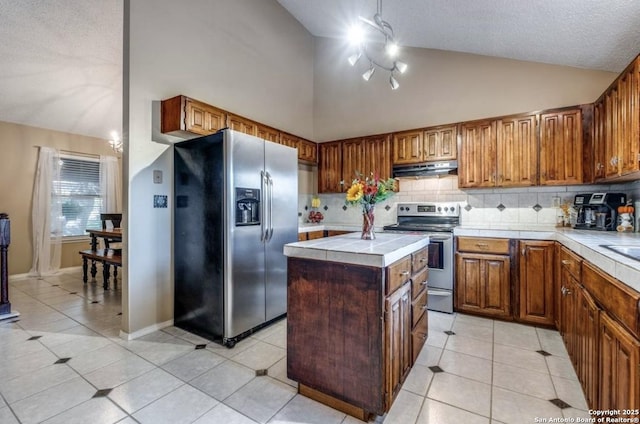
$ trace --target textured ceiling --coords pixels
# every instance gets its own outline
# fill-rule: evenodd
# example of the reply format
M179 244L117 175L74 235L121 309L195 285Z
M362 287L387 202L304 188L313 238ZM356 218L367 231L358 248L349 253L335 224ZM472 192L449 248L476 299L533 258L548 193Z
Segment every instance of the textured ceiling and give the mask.
M122 115L122 24L123 0L0 0L0 120L107 139L112 130L120 130ZM640 51L640 0L535 0L531 1L499 0L383 0L383 17L393 25L398 40L402 45L464 52L618 72ZM360 15L371 17L376 9L376 0L277 0L315 36L342 38L348 25Z
M113 130L121 131L122 113L122 50L123 0L0 0L0 120L107 139Z
M446 50L599 70L619 72L640 52L640 0L534 0L530 1L502 0L382 0L382 17L393 26L397 40L401 45ZM277 0L283 6L315 36L338 38L345 36L345 29L360 15L371 18L376 11L377 0Z

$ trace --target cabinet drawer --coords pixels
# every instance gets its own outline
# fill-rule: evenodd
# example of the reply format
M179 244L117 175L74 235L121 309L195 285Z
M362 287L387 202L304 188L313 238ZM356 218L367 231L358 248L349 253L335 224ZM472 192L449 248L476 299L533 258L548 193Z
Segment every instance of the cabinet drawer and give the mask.
M580 282L581 267L582 261L581 257L577 255L568 249L562 246L560 253L560 263L561 269L565 269L574 277Z
M415 273L423 268L427 266L428 260L428 249L429 248L425 247L412 254L412 272Z
M603 308L608 313L614 317L637 337L640 337L640 330L638 326L640 310L640 293L634 290L599 270L589 263L585 263L583 267L582 277L581 281L586 290L590 293Z
M412 326L416 326L418 322L421 318L426 312L427 300L427 291L424 289L412 303Z
M427 286L428 276L428 268L425 267L420 271L412 276L412 299L415 299L421 292L425 290Z
M428 314L424 313L412 330L412 344L411 348L413 361L414 364L422 348L426 341L428 334Z
M385 294L391 294L400 287L406 282L410 279L411 271L411 262L412 264L411 256L407 256L394 263L387 268L387 279L388 283L386 289L387 289Z
M457 237L457 250L466 252L483 253L509 254L509 239L487 238Z

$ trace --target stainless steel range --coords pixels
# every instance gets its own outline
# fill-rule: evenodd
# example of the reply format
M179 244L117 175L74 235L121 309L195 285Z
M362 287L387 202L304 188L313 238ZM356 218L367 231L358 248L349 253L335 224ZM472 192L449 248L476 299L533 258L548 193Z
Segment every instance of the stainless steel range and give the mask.
M458 203L452 202L421 202L417 203L401 203L397 205L397 223L383 228L387 232L412 233L425 234L429 236L428 255L429 276L428 281L428 309L449 313L453 313L454 264L453 229L460 224L460 207Z

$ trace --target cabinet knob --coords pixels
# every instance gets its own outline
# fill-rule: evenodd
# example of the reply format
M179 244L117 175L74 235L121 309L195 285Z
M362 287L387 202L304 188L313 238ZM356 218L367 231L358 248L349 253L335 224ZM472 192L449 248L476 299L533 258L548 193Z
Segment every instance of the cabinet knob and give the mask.
M526 248L522 248L521 252L522 256L526 256Z
M425 281L421 283L421 285L426 286L428 284L428 280L425 280Z
M410 274L410 272L408 271L404 271L399 274L402 276L406 276Z
M572 261L564 259L564 260L561 261L563 265L570 265Z

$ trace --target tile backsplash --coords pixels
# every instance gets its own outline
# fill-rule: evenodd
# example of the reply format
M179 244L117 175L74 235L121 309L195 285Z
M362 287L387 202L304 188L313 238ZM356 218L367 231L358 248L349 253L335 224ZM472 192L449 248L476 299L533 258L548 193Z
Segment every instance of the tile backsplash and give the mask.
M385 202L376 205L376 227L392 224L396 221L396 204L400 202L417 202L424 201L457 202L461 204L461 220L463 225L474 225L490 227L494 225L510 224L533 225L555 225L557 216L561 213L557 205L567 202L572 203L576 194L596 192L624 192L631 200L640 199L640 181L618 184L566 186L550 186L523 188L469 189L462 190L458 188L456 175L437 178L400 178L400 191ZM345 194L320 194L321 205L319 209L323 214L325 223L355 224L359 225L362 221L361 212L358 208L345 206ZM311 208L312 194L301 194L299 198L300 222L305 222Z

